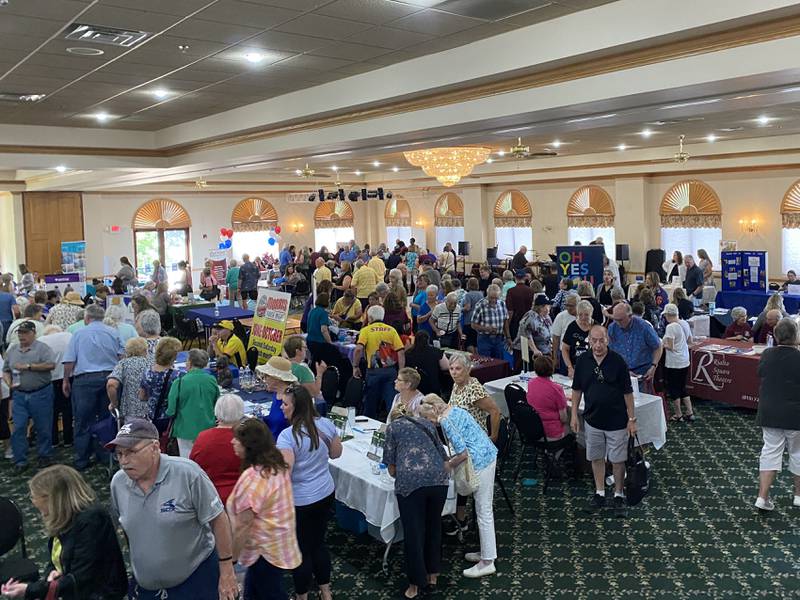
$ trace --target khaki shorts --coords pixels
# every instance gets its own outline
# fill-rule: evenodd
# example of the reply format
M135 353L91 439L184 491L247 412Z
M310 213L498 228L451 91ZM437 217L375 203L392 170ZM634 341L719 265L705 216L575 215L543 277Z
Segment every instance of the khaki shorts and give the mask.
M588 461L608 459L611 463L624 463L627 458L627 447L629 435L626 429L608 431L597 429L593 427L584 421L586 450L586 457Z

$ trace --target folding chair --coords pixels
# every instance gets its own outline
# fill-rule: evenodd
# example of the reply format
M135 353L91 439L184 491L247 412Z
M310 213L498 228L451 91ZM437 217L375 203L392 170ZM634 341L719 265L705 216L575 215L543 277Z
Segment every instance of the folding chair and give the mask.
M510 454L513 442L513 426L509 426L509 424L505 418L501 418L498 433L498 437L495 443L498 450L495 474L495 481L499 486L506 503L510 512L513 516L515 513L502 479L503 469L506 462ZM491 425L487 416L487 428L491 431Z
M5 582L12 578L25 582L32 582L37 580L39 576L38 568L34 562L28 558L24 534L22 514L14 502L6 497L0 497L0 581ZM20 556L7 556L11 551L20 542Z

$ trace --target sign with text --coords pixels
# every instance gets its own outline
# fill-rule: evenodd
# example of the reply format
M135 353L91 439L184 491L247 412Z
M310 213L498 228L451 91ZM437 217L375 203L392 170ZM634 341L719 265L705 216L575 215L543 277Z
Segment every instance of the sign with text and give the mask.
M45 275L45 291L58 291L63 297L67 292L72 291L78 292L82 298L86 295L86 285L85 278L79 273L74 272L70 273Z
M759 388L760 382L757 371L760 356L754 353L750 344L710 338L690 349L690 368L686 385L687 391L694 397L749 408L757 408L759 399Z
M564 278L586 280L592 283L593 287L597 286L602 281L604 249L602 246L581 246L556 246L556 253L559 277Z
M259 364L266 362L272 356L280 355L286 326L291 298L290 294L274 290L265 286L259 285L256 305L250 337L249 348L258 348L259 358Z
M211 250L209 254L209 259L211 263L210 267L213 275L219 284L225 284L228 260L230 256L230 250L218 250Z

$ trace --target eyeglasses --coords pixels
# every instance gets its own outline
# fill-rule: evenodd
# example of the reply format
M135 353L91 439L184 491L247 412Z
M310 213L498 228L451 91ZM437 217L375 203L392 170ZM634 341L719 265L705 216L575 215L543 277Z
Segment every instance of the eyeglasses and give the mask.
M115 455L118 461L120 461L123 459L128 458L139 453L144 450L151 446L147 444L137 449L123 450L125 451L116 450Z

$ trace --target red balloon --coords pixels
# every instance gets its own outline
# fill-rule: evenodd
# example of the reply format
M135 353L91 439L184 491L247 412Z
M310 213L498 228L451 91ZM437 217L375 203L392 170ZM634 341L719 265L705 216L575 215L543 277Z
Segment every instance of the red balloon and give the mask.
M275 232L279 234L280 234L281 231L281 227L280 226L276 226L275 228Z
M220 234L224 236L226 235L226 228L220 228Z

